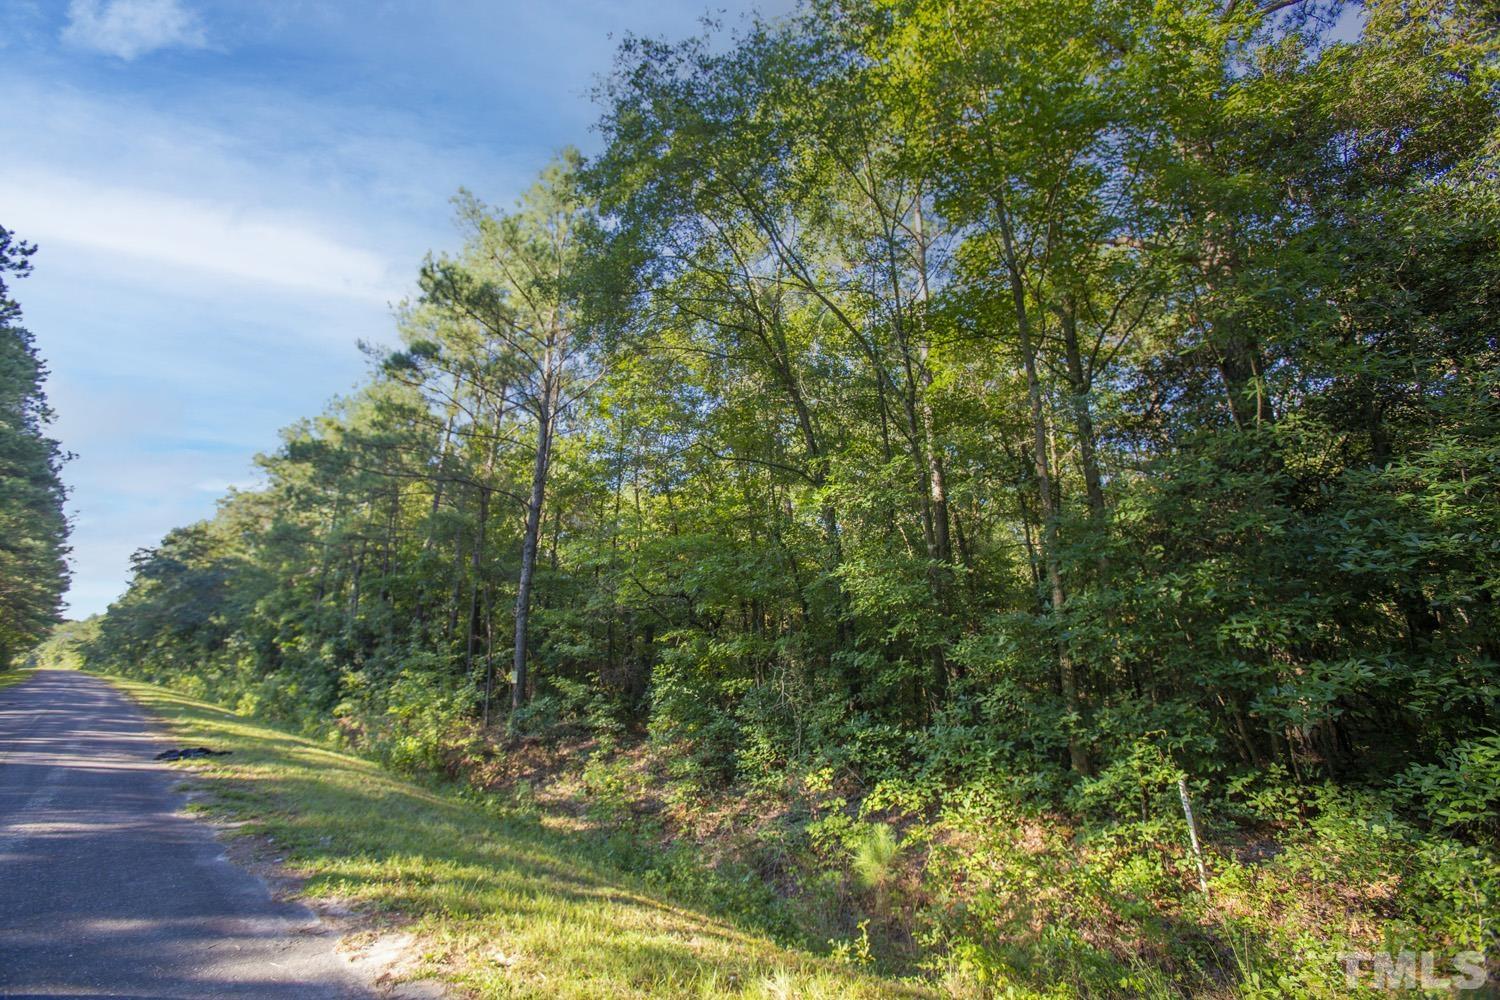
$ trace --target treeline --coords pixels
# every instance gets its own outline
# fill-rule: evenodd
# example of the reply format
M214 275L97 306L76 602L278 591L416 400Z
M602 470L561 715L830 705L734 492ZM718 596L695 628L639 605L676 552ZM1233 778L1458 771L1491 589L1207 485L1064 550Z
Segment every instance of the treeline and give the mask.
M794 16L678 43L630 38L600 86L599 153L565 153L511 210L458 196L462 249L428 259L399 318L402 349L373 352L370 380L260 459L265 481L136 557L134 582L106 615L59 638L47 655L150 678L368 750L403 768L446 771L484 785L551 753L575 774L545 792L616 833L634 821L664 884L692 883L680 850L737 863L724 879L848 959L917 969L955 994L1233 996L1342 995L1350 950L1414 948L1446 956L1493 948L1500 895L1500 225L1499 26L1490 4L1415 0L1343 4L1226 0L815 0ZM1205 842L1191 855L1180 796L1191 796ZM529 778L508 792L525 808L538 798Z
M68 585L67 548L68 525L63 508L66 493L59 476L64 457L57 442L45 436L52 416L43 387L47 370L35 347L33 335L23 327L21 307L11 296L5 279L29 275L36 248L0 225L0 670L47 636L59 619L62 597Z
M377 357L367 386L286 432L259 489L231 493L212 521L179 529L135 560L135 577L86 650L95 663L176 683L379 750L408 766L446 767L475 731L538 733L560 723L649 736L686 776L711 784L824 765L869 785L894 778L942 785L1011 775L1044 797L1092 788L1096 807L1131 814L1143 747L1221 789L1241 780L1384 782L1493 746L1500 690L1500 221L1495 12L1472 2L1236 2L851 0L683 44L631 38L600 87L602 150L590 160L565 153L509 211L460 195L461 251L429 259L399 320L404 349ZM1464 827L1494 834L1493 794Z

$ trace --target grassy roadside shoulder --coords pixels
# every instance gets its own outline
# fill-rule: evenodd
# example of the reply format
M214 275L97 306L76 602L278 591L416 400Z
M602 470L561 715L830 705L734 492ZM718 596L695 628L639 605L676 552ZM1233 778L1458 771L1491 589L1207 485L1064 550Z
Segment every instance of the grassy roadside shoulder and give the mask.
M862 974L859 970L778 943L765 933L698 908L680 905L612 864L610 843L570 831L525 806L473 800L450 788L429 787L400 778L374 764L154 685L106 677L160 720L185 744L209 744L234 754L193 765L209 786L201 806L214 816L242 822L241 831L273 839L287 869L306 880L301 894L312 899L336 899L364 913L401 920L422 944L421 975L431 975L482 997L891 997L928 995L919 988Z
M0 691L23 682L34 674L34 668L17 668L8 670L0 671Z

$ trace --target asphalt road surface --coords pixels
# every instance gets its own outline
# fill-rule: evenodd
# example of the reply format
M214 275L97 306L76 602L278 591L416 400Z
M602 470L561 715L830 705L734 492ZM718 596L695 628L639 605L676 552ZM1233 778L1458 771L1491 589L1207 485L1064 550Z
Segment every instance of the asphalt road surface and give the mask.
M103 681L73 671L47 670L0 693L0 997L173 998L301 998L325 1000L368 997L332 950L333 942L305 907L274 901L262 880L229 862L208 825L182 814L183 796L173 791L183 776L151 758L167 745L138 708Z

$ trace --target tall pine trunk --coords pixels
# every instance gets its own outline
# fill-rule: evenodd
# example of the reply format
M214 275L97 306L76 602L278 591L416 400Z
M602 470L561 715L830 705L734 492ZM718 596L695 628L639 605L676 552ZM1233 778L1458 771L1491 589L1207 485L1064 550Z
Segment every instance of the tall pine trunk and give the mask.
M553 428L553 391L549 383L543 390L538 408L537 435L531 485L528 500L516 602L512 700L512 710L520 709L526 701L528 634L532 589L550 458Z

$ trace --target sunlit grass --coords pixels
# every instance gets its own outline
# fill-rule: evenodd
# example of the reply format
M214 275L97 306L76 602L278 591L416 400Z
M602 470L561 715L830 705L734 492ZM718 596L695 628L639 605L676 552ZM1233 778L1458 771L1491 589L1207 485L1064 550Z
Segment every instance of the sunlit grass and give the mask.
M340 898L362 910L404 918L422 942L422 974L437 976L485 997L886 997L926 995L917 987L869 976L854 968L777 943L747 923L677 904L611 866L609 843L593 836L555 830L527 811L466 799L452 789L412 783L364 761L156 686L111 679L169 725L176 739L234 751L231 756L193 764L210 781L204 809L245 823L243 830L271 838L287 866L305 877L304 896Z
M19 684L33 675L35 669L29 668L18 668L9 670L0 670L0 690Z

